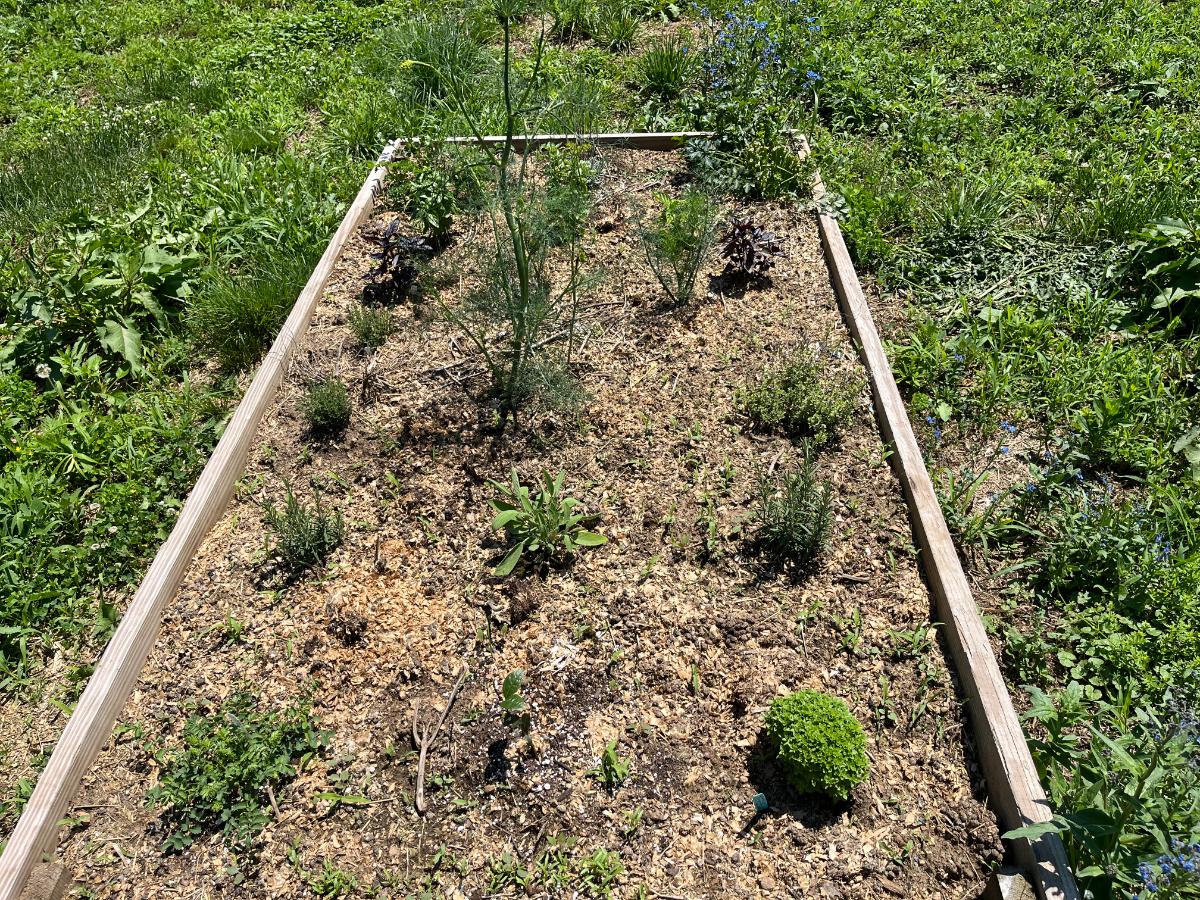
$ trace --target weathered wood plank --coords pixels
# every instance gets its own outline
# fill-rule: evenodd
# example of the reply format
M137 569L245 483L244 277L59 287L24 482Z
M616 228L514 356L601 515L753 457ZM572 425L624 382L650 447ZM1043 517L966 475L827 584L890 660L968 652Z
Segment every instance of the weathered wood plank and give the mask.
M55 847L59 824L83 777L108 737L136 682L157 637L163 610L176 592L204 537L223 513L244 468L246 457L260 420L282 380L293 349L307 329L311 316L345 243L371 209L381 187L385 172L382 163L391 158L394 144L388 144L329 243L190 494L169 537L160 548L87 685L27 803L0 860L0 900L17 900L38 861Z
M676 150L689 140L713 136L711 132L630 132L626 133L560 134L518 135L513 138L514 149L522 153L526 148L555 144L581 143L602 146L615 146L646 150ZM479 145L494 146L503 144L506 138L500 134L478 137L470 136L445 138L443 143L455 145Z
M62 866L56 863L44 862L35 866L29 878L21 895L21 900L60 900L71 885L72 880L67 870Z
M1006 684L1001 673L945 520L889 363L837 221L824 211L818 213L818 222L831 279L850 330L868 372L881 434L894 450L892 460L903 488L927 579L938 605L943 633L949 645L960 680L969 700L969 713L992 804L1006 829L1049 820L1050 810ZM1035 841L1015 841L1017 855L1045 900L1078 900L1079 894L1058 835L1047 835ZM824 195L824 186L817 176L813 190L818 201Z

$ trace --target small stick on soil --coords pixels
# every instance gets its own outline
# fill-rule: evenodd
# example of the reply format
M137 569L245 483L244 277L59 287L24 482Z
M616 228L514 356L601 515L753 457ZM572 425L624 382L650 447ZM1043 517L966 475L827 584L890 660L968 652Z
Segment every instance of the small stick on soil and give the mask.
M417 811L423 814L427 807L424 795L425 772L428 752L444 725L453 704L468 674L468 667L464 664L455 685L450 694L445 707L435 725L431 727L428 721L422 723L419 734L417 725L418 710L414 707L412 730L414 742L419 749L419 756L415 796L415 806Z
M276 818L277 819L281 818L281 813L270 782L268 781L265 786L269 801Z

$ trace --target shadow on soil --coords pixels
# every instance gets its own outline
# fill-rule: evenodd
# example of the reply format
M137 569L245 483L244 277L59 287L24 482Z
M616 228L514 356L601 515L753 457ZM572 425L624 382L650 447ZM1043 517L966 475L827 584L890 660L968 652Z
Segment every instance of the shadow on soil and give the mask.
M787 782L775 761L775 752L763 728L750 750L747 759L747 770L750 782L756 790L767 798L769 806L766 812L749 819L742 833L748 833L759 820L766 817L788 817L796 820L806 828L818 828L836 822L849 807L849 803L838 803L816 795L800 795Z

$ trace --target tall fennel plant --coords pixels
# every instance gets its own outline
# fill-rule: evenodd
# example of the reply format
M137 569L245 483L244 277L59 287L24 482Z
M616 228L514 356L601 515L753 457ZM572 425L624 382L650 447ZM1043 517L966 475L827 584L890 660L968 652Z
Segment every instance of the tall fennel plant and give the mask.
M464 102L458 107L490 161L495 180L491 220L494 243L484 267L484 282L458 306L442 303L443 316L462 331L481 356L490 374L502 430L508 419L515 419L518 408L541 388L561 387L574 349L581 281L580 258L574 238L565 250L569 264L565 284L554 286L548 274L547 253L550 242L544 232L544 217L529 214L539 199L530 187L528 175L532 147L518 140L517 127L530 111L543 60L545 29L535 42L531 72L525 85L517 90L512 78L512 19L500 1L496 8L503 35L502 83L505 139L497 146L485 145L479 122ZM565 337L566 347L557 367L547 366L546 346L559 337Z

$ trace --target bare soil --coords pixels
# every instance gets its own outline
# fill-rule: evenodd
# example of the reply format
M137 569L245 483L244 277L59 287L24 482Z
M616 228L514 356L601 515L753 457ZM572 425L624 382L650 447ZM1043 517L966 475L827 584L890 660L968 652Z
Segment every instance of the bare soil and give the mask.
M834 370L854 375L859 367L828 284L813 217L805 208L760 203L752 214L782 237L785 253L768 284L737 292L722 283L715 255L690 308L669 309L635 238L636 213L684 177L676 155L606 152L584 245L588 267L606 275L585 297L576 373L589 398L579 411L527 414L498 441L479 369L428 299L395 307L396 332L375 355L357 351L346 320L362 294L370 246L356 238L344 253L288 380L263 425L239 492L192 567L122 721L141 730L121 729L84 782L62 850L66 864L95 897L311 897L314 875L327 863L355 876L358 896L484 897L505 854L527 868L558 841L576 861L603 847L619 854L624 870L613 891L615 897L976 897L1002 853L995 819L985 804L960 701L940 644L915 660L897 653L892 632L928 624L934 606L920 575L900 490L885 457L864 388L853 423L818 459L834 495L835 531L815 570L802 580L768 569L752 549L752 512L759 473L797 466L802 449L781 435L756 433L734 412L733 391L798 348L816 347ZM311 691L316 716L333 734L329 752L275 794L281 815L259 836L257 864L230 875L231 854L215 835L176 855L163 855L160 812L144 800L158 773L146 739L173 743L189 713L248 687L269 708ZM762 734L762 715L772 698L804 687L842 696L867 729L872 775L844 805L796 794L781 779ZM609 541L566 564L499 579L490 574L506 547L490 530L490 480L506 480L514 466L526 480L560 469ZM280 503L286 483L317 490L346 516L348 539L322 570L294 583L281 578L263 524L263 502ZM333 373L346 380L356 405L346 434L319 442L307 434L297 405L309 380ZM451 304L474 279L481 221L465 221L426 279ZM429 759L426 815L416 813L412 721L440 712L462 666L470 673ZM528 740L501 719L500 683L521 668L533 726ZM590 773L610 740L631 767L627 782L610 792ZM226 645L215 625L231 616L246 627L241 642ZM335 806L316 795L327 792L367 796L370 804ZM752 797L761 791L771 807L756 817ZM396 214L380 213L367 228L386 226Z

